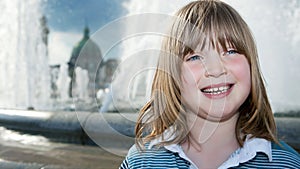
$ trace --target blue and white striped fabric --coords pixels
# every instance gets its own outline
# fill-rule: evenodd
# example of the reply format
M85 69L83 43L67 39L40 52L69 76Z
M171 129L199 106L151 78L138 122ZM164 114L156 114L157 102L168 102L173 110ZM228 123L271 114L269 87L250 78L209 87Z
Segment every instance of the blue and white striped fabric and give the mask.
M140 151L134 145L129 151L127 156L121 165L119 169L142 169L151 168L160 169L173 168L184 169L195 168L189 160L181 157L178 152L171 151L164 147L158 149L154 147ZM283 168L300 169L300 159L299 154L285 143L281 141L282 146L277 145L273 143L271 145L271 151L269 155L268 152L263 152L259 151L255 153L255 156L248 160L243 162L239 161L237 164L227 165L226 164L226 168L274 168L278 169ZM246 152L242 150L237 152L241 153ZM239 156L242 154L234 154L234 156Z
M259 168L272 169L270 168L277 169L299 169L300 167L300 160L299 155L293 154L294 153L284 150L273 149L272 152L272 158L273 158L271 162L268 161L268 157L263 153L257 153L257 154L254 159L251 159L250 161L243 163L242 162L239 166L233 167L232 168L246 169L253 168Z
M154 148L150 149L146 149L142 152L137 150L136 146L133 146L129 151L129 152L126 158L120 167L120 169L136 169L145 168L143 169L149 168L162 169L171 168L188 169L190 165L190 163L186 160L182 158L177 154L179 153L174 153L164 148L156 149Z

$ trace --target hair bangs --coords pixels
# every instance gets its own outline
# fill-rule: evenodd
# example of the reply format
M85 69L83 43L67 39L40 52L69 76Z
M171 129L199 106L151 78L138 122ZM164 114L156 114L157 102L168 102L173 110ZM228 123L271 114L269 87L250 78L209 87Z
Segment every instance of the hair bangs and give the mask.
M191 6L193 7L188 7L177 14L180 19L179 23L176 28L182 28L179 39L183 44L181 55L183 57L188 54L194 52L198 49L202 50L207 45L211 45L215 50L216 48L219 52L229 49L227 48L232 48L236 49L239 53L245 54L247 48L245 44L246 38L243 31L244 25L246 23L241 23L241 18L238 18L238 15L232 13L232 9L230 6L222 7L222 8L217 6L221 4L211 3L204 4L197 4L200 5L206 5L205 11L199 10L203 8L196 5Z

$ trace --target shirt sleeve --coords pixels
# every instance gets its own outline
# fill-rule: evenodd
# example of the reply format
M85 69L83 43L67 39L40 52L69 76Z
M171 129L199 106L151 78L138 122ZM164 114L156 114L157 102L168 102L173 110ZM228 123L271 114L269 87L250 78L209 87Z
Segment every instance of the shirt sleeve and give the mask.
M120 169L129 169L128 160L127 156L123 161L119 168Z

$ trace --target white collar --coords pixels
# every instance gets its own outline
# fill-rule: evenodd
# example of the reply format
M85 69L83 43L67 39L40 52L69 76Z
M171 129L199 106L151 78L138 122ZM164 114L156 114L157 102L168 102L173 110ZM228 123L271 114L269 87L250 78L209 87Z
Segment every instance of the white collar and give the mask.
M251 138L251 140L249 134L248 136L244 143L244 146L238 149L232 154L231 155L228 160L223 163L219 168L220 169L225 169L231 167L237 166L241 163L247 162L248 161L254 158L258 152L261 152L266 154L270 162L271 160L272 162L272 151L271 142L265 139L259 138Z
M271 142L265 139L259 138L251 138L250 140L250 135L248 135L244 143L244 146L238 149L233 153L231 155L228 160L227 160L217 169L224 169L232 167L237 166L241 163L247 162L248 161L254 158L258 152L262 152L266 154L270 162L271 160L272 162L272 153ZM187 157L180 145L176 144L170 144L172 145L163 146L168 150L177 153L178 153L178 155L191 163L190 169L197 169L196 165ZM174 129L171 127L163 133L165 140L170 140L174 138L176 136L173 134ZM151 141L148 147L150 149L155 145L162 141L162 137L159 138Z

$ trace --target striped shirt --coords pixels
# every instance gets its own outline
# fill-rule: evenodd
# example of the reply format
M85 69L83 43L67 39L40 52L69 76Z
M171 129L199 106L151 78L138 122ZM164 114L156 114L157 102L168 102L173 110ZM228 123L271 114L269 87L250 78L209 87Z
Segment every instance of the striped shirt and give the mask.
M298 153L285 143L281 142L282 146L277 145L264 139L254 138L252 139L246 140L244 146L235 151L229 158L229 159L222 164L218 169L229 168L277 168L275 169L284 168L290 168L294 169L300 168L300 157ZM184 153L180 145L175 145L164 146L166 147L157 148L153 146L148 145L146 149L140 152L135 145L131 147L125 159L121 165L119 169L131 169L150 168L161 169L166 168L191 169L195 169L197 168L193 163Z

